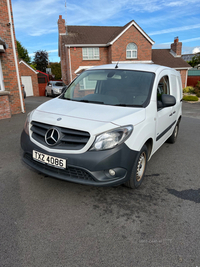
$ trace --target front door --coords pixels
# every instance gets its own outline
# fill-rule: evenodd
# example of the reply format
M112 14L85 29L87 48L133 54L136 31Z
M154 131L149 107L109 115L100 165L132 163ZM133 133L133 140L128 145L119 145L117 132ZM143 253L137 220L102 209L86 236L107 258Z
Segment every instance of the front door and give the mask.
M173 106L171 107L159 108L157 109L156 128L156 134L155 138L156 140L155 147L156 151L168 138L172 133L176 122L174 114L174 108ZM170 77L168 71L163 71L161 76L157 85L157 101L161 101L161 95L164 94L171 94L170 85L169 81Z

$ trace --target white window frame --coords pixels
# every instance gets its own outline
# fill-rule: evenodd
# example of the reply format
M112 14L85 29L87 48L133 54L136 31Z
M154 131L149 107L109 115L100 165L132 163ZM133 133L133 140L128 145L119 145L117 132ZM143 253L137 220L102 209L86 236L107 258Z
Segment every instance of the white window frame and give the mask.
M0 61L0 91L5 91L4 82L2 69L1 62L1 58Z
M137 49L138 51L137 46L135 43L129 43L126 48L126 58L129 59L137 59ZM131 49L130 50L129 45L133 44L135 47L135 49ZM128 56L128 52L131 52L131 56Z
M88 48L82 48L83 61L84 60L99 60L100 58L99 47L90 48L90 47ZM91 52L92 50L92 57L90 57L89 51ZM98 48L98 53L96 53L96 52Z

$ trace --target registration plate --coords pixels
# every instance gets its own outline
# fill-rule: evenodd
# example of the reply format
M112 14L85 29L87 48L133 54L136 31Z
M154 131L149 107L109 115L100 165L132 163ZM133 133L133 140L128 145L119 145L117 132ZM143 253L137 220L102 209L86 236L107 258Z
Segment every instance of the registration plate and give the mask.
M33 150L33 159L40 162L44 164L47 164L56 168L58 168L65 169L66 167L66 161L65 159L59 158L41 153L37 151Z

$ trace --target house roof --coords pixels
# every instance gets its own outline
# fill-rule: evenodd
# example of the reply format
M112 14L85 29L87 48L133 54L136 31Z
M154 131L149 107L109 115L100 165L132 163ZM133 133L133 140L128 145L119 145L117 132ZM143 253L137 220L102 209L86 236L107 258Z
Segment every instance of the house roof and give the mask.
M29 65L24 61L21 59L19 62L19 64L23 63L24 65L30 69L36 74L38 74L38 71L35 70Z
M132 20L131 22L130 22L124 26L67 26L66 30L68 34L63 36L64 43L68 45L100 45L104 46L109 45L113 43L128 29L133 25L134 26L140 31L151 44L154 44L154 42L139 26L136 22Z
M170 49L152 49L152 59L153 63L160 65L162 65L173 68L178 69L190 69L191 67L189 64L180 57L173 57L175 56L171 53Z

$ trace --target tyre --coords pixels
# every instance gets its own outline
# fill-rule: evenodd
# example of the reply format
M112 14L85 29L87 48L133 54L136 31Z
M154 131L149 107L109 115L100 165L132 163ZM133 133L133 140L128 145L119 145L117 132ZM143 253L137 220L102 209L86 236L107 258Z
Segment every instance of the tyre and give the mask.
M167 143L171 143L171 144L175 143L178 135L179 127L179 121L176 125L172 134L167 140Z
M48 94L46 89L45 92L45 96L48 97Z
M138 155L134 163L130 177L130 179L124 184L128 187L134 189L134 188L138 188L142 183L143 182L146 169L148 157L148 152L147 147L148 146L144 145Z
M55 97L53 90L51 90L51 96L54 97Z

